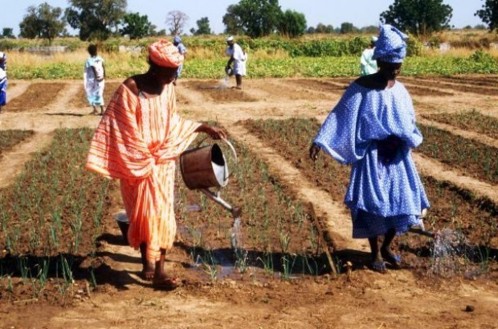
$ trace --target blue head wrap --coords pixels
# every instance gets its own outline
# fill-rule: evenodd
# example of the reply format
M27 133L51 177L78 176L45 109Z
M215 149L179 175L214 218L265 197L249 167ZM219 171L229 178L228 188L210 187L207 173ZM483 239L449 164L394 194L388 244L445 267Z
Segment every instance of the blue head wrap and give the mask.
M175 44L176 43L181 43L181 39L180 36L175 36L173 40Z
M406 50L407 46L406 41L409 37L403 33L393 26L385 24L380 27L380 31L378 39L376 42L373 58L384 62L391 63L402 63L404 58L406 57Z

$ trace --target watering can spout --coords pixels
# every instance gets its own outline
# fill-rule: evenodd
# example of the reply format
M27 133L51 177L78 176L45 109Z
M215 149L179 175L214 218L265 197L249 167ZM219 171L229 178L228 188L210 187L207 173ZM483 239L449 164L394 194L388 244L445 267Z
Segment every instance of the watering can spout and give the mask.
M232 212L232 217L235 218L239 218L241 217L242 209L239 207L232 207L231 214Z
M433 232L427 231L424 229L420 227L411 227L409 230L409 232L417 234L426 236L431 238L435 238L435 234Z
M237 218L240 217L241 213L241 208L239 207L234 207L220 197L219 192L215 193L210 190L206 188L200 189L200 191L204 193L208 198L214 201L219 204L227 210L232 214L233 218Z

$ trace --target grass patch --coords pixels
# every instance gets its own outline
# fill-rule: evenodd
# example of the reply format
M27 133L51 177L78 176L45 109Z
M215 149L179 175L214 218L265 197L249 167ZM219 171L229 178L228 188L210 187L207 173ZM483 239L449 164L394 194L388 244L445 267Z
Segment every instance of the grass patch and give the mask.
M112 199L110 191L117 188L116 184L83 169L90 139L93 135L93 129L58 129L49 149L38 153L25 165L25 169L12 185L2 190L0 194L0 265L0 301L32 298L65 304L73 301L72 296L80 290L85 289L86 279L92 284L92 266L86 265L88 271L81 268L82 262L93 256L97 249L97 238L103 233L103 219L110 217L110 206Z
M107 215L108 193L111 185L109 181L88 172L83 168L90 139L93 134L92 129L58 129L50 148L46 151L36 154L34 158L25 165L25 169L10 187L3 189L0 198L0 206L3 210L0 219L0 244L12 255L27 254L37 256L53 256L61 253L78 254L88 254L95 251L95 239L102 231L102 218Z

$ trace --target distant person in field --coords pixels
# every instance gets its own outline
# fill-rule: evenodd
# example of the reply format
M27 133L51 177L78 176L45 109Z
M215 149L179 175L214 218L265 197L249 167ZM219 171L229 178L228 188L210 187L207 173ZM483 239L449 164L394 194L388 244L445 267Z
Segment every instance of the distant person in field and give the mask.
M122 198L129 221L128 240L130 246L140 250L143 268L142 273L143 280L152 280L153 287L168 290L176 288L180 281L166 274L164 267L166 252L173 247L176 231L174 204L175 168L178 157L200 133L206 133L214 139L227 138L226 132L220 128L182 118L177 111L174 81L177 76L177 70L184 58L170 41L160 40L148 46L149 58L149 68L147 72L130 77L119 86L111 100L93 137L87 159L86 168L107 177L120 180Z
M104 111L104 99L103 99L105 84L105 72L104 59L97 54L97 46L93 44L88 46L88 52L90 56L85 63L84 72L84 83L87 99L93 110L90 114L98 115L102 115ZM100 109L100 112L97 110Z
M360 60L360 68L361 70L360 75L362 76L376 73L378 69L377 64L377 62L373 57L374 52L375 48L375 44L378 38L376 36L372 36L371 41L368 47L362 53Z
M0 113L2 113L3 109L3 108L6 104L7 100L7 57L5 53L0 51Z
M382 26L373 57L377 60L379 71L356 79L347 89L341 99L328 116L315 137L309 151L310 158L315 162L321 149L341 163L352 165L351 177L344 201L351 211L353 227L353 238L368 239L371 250L371 268L376 271L385 272L387 267L400 268L401 258L391 250L391 244L396 235L404 233L413 225L422 225L422 211L429 207L429 202L411 155L411 150L421 144L423 138L415 123L415 116L412 100L404 85L396 80L406 54L406 35L394 27L386 24Z
M243 50L240 45L234 42L233 36L229 36L226 40L227 46L226 51L226 55L230 57L227 63L225 70L227 73L235 75L236 81L236 89L242 89L242 77L246 75L246 68L247 54Z
M180 36L175 36L173 40L173 43L177 48L180 54L184 56L184 61L186 57L187 50L186 46L182 43L182 40ZM178 68L177 72L177 76L174 82L175 85L177 81L177 80L181 75L183 68L183 64L181 64Z

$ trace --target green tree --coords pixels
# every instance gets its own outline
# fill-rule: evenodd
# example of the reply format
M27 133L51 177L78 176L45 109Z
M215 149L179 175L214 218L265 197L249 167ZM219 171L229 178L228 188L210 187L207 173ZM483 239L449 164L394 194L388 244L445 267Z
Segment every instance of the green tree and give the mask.
M126 13L127 0L68 0L71 6L66 9L66 19L70 26L75 29L79 29L79 36L81 40L90 40L94 39L103 40L107 39L114 32L118 32L118 25Z
M479 17L488 27L489 31L497 30L498 32L498 0L485 0L485 4L484 2L482 9L478 10L474 15Z
M326 25L322 23L318 23L315 30L315 33L322 33L326 34L333 33L334 31L334 29L332 25Z
M279 21L278 28L279 33L291 37L297 37L303 35L306 30L307 22L304 14L294 11L290 10L286 10L281 16Z
M254 38L268 35L276 31L277 29L282 12L278 0L241 0L238 4L229 6L226 13L223 17L223 23L225 24L227 33L242 32Z
M62 16L63 12L61 8L51 6L46 2L41 4L37 7L33 6L28 7L27 12L20 24L20 33L21 37L33 39L38 37L39 38L47 39L50 45L54 38L64 33L65 29L65 23Z
M222 21L224 25L225 23L225 33L232 35L236 35L243 34L244 32L243 24L240 16L239 15L239 6L235 5L230 5L227 9L227 13L223 16Z
M13 28L3 28L1 38L5 38L14 39L15 37L13 33Z
M124 27L120 31L122 35L129 35L131 39L139 39L149 35L154 29L148 18L147 14L142 16L138 13L128 13L123 17Z
M197 30L193 29L192 27L191 32L191 33L195 35L207 35L212 34L208 17L202 17L201 19L197 20L196 25L197 23Z
M343 22L341 25L340 29L340 33L343 34L351 33L355 31L356 31L356 29L352 23L347 22Z
M379 27L374 25L369 25L371 26L365 26L360 29L361 32L371 34L378 34L379 30Z
M380 18L383 23L391 24L404 31L417 35L427 35L439 31L450 28L449 23L452 17L452 7L446 4L443 4L443 0L395 0L393 4L389 6L388 10L381 13Z

